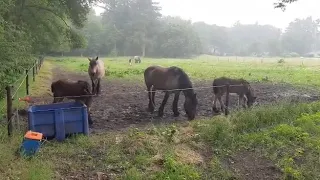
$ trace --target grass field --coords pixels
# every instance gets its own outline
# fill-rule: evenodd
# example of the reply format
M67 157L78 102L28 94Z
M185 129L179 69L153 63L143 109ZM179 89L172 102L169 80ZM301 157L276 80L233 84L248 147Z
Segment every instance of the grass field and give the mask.
M193 59L157 59L143 58L141 64L134 64L130 67L128 61L129 57L111 58L102 58L105 62L108 78L126 78L139 80L143 80L143 73L145 68L151 65L178 66L182 68L190 75L191 79L212 80L216 77L220 76L241 77L253 81L261 81L284 82L297 85L320 86L320 80L317 75L320 71L320 59L302 59L298 58L292 59L284 59L285 63L278 63L280 58L264 58L261 63L261 58L249 58L223 57L225 58L206 56L201 56ZM88 60L84 57L63 57L61 58L49 58L59 65L75 71L87 73Z
M278 104L274 106L260 106L251 110L239 111L227 117L217 116L209 120L199 120L177 124L145 127L147 129L136 129L132 128L125 132L108 132L87 137L77 136L62 143L51 141L46 143L42 148L38 156L31 160L17 157L13 154L22 140L21 134L16 134L11 139L7 139L5 127L0 128L0 179L58 179L62 178L71 179L86 179L104 176L113 179L170 179L174 180L187 179L309 179L319 179L320 158L320 102L313 103L289 104ZM108 68L109 77L119 80L124 79L142 80L143 69L152 64L158 64L166 66L175 65L183 68L194 79L205 79L210 80L217 76L228 75L235 77L243 77L253 81L262 81L283 82L298 85L311 85L319 88L317 61L313 60L306 60L302 66L301 59L285 59L285 63L277 63L278 59L264 59L262 63L259 59L220 59L204 56L191 60L153 59L142 59L142 64L134 64L130 67L126 58L115 59L109 58L104 62ZM59 66L77 72L86 72L88 61L84 58L66 57L68 58L52 58L44 63L36 82L32 90L33 94L47 93L54 66Z

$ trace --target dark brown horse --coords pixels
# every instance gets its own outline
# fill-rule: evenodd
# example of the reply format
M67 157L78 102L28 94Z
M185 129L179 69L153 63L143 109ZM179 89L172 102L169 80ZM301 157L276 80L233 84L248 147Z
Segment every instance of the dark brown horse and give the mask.
M225 106L221 98L225 92L226 94L227 89L226 85L229 84L229 93L234 93L239 95L238 104L238 106L240 106L240 102L244 108L249 107L250 107L255 103L256 97L252 88L249 82L243 79L235 79L224 77L220 77L213 80L213 86L214 100L212 110L216 112L218 112L218 108L217 110L216 105L217 100L219 101L221 108L221 110L225 111Z
M54 98L53 103L62 102L64 98L71 99L75 99L73 100L78 101L86 105L88 109L88 121L90 125L93 123L91 119L90 113L90 109L92 102L93 97L91 92L90 89L90 85L87 81L77 80L79 81L74 81L63 79L59 79L61 80L56 81L51 84L51 91L53 94Z
M100 94L101 90L100 80L104 77L105 73L105 71L104 62L97 57L95 58L91 58L93 59L88 58L89 62L88 73L92 82L92 93L95 94Z
M192 84L187 74L180 68L175 66L166 68L159 66L150 66L145 70L144 75L145 83L147 87L148 92L149 102L148 108L150 112L153 112L155 107L155 103L154 99L156 90L161 90L165 92L165 95L160 107L159 108L158 115L162 118L165 104L166 104L170 94L173 93L175 94L172 109L175 117L179 116L178 107L178 102L181 89L186 89L183 92L185 96L184 108L189 120L194 120L196 113L196 109L198 102L196 94L192 88Z

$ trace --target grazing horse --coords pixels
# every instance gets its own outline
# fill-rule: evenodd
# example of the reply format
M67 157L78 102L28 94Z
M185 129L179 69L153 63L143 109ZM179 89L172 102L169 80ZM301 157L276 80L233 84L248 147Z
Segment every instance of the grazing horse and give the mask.
M253 90L248 81L245 80L241 78L242 79L233 79L225 77L222 77L214 79L212 86L213 85L214 100L212 109L214 112L218 112L216 105L217 100L218 98L221 108L221 110L225 111L225 106L221 98L222 97L225 92L226 94L227 89L226 84L230 85L229 88L229 93L234 93L239 95L238 103L238 107L242 101L242 105L245 109L246 108L245 101L247 101L247 106L250 107L255 103L256 97Z
M92 93L95 94L100 94L101 90L101 86L100 82L102 78L103 78L105 74L105 70L104 63L102 60L98 59L98 55L96 58L91 58L93 59L88 58L89 62L88 73L92 82Z
M181 89L186 89L183 92L185 96L184 108L189 120L194 120L196 112L196 107L198 103L197 99L196 94L192 88L192 84L188 76L181 68L173 66L167 68L159 66L149 66L144 72L144 77L145 83L147 87L149 100L148 111L153 112L155 107L155 103L154 99L156 90L161 90L165 92L165 95L160 107L159 108L158 115L162 118L165 104L166 104L170 94L173 93L175 94L172 109L175 117L179 116L178 107L178 102Z
M131 57L129 60L129 64L132 65L131 61L132 63L132 59L136 60L135 61L135 63L141 63L141 61L140 56L133 56L135 57Z
M90 85L87 81L77 80L79 81L74 81L63 79L59 79L61 80L56 81L51 84L51 92L53 93L53 97L54 97L53 103L61 102L64 98L73 99L86 105L88 109L88 121L90 125L93 123L91 119L90 113L90 109L92 102L92 98L93 100L92 94L90 91Z

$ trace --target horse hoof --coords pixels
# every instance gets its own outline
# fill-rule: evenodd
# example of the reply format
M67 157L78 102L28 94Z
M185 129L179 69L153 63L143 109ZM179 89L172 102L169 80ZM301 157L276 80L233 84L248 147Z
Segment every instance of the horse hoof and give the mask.
M163 117L164 114L162 113L158 113L158 117Z
M219 113L220 111L220 110L216 108L212 108L212 111L215 113Z
M174 113L174 117L178 117L180 114L181 113Z
M151 113L155 112L154 111L154 109L152 108L146 108L146 112L147 111Z

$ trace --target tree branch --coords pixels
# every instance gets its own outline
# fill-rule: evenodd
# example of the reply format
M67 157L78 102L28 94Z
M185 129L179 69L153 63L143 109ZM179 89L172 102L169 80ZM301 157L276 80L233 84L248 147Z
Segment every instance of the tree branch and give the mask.
M54 14L54 15L62 20L68 28L71 28L63 18L64 17L62 17L53 10L49 8L39 6L33 5L27 5L24 7L29 8L34 8L40 10L46 11L51 13Z

